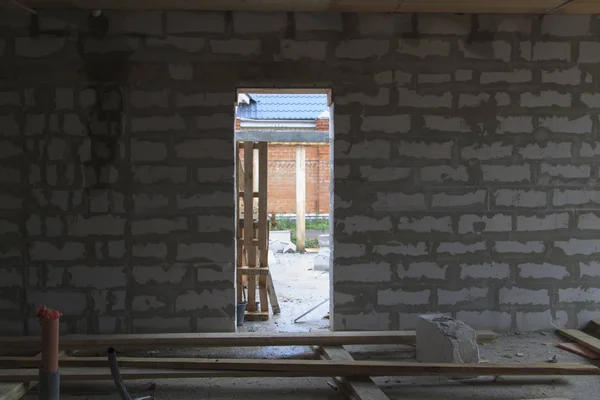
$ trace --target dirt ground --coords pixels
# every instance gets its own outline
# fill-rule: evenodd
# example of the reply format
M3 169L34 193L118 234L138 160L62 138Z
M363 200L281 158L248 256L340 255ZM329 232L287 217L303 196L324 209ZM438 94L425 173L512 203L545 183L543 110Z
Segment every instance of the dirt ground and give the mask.
M391 400L489 400L562 399L580 400L597 399L600 392L600 377L567 377L555 376L506 378L482 377L459 381L452 380L445 377L392 377L374 378L376 382ZM133 399L151 395L158 400L228 400L233 399L256 400L282 399L291 400L341 400L345 398L333 387L330 378L273 378L267 379L211 378L207 379L183 379L125 382ZM312 255L284 254L277 257L279 262L271 267L282 313L267 322L247 322L238 330L245 332L302 332L328 329L328 320L321 318L329 311L329 305L325 304L306 316L301 323L293 324L294 319L329 296L329 273L312 270ZM545 333L501 334L496 343L479 346L481 358L494 363L543 363L555 356L560 363L590 363L586 359L554 347L562 340L551 332ZM158 357L176 356L217 358L294 359L313 359L314 355L308 346L289 347L237 348L216 348L165 350L137 354ZM80 383L63 384L61 398L72 400L111 400L120 398L112 382ZM355 359L414 361L414 350L392 345L388 346L346 346ZM26 398L32 400L37 396L33 390Z

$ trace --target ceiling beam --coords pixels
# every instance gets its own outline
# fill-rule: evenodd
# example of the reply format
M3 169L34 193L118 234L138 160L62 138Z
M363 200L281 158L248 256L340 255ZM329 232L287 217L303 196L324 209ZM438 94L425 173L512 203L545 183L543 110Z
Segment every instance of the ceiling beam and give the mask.
M395 9L396 12L398 12L402 11L402 8L404 4L407 1L405 0L398 0L398 3Z
M567 0L562 3L552 8L545 11L546 14L552 14L557 12L569 5L582 1L580 0Z
M20 2L16 0L5 0L9 3L14 5L15 7L23 9L33 14L37 14L37 11Z

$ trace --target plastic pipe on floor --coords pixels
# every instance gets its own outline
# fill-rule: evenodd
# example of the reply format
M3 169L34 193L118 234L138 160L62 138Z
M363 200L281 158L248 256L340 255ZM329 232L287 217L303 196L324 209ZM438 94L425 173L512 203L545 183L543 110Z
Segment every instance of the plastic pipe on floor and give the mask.
M49 309L42 305L38 310L37 316L40 323L42 332L41 339L41 365L39 369L39 387L38 400L59 400L60 394L60 375L58 362L59 342L59 319L61 315L58 310Z

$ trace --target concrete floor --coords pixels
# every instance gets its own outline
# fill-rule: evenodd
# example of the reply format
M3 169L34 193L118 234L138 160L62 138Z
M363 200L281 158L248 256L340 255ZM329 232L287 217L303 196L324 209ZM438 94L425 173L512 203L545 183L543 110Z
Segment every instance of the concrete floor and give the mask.
M455 381L442 377L392 377L375 378L376 382L392 400L465 400L469 399L494 400L513 400L562 398L574 400L585 400L597 398L600 391L600 377L526 377L497 379L484 377L463 381ZM158 400L176 400L193 399L230 400L234 399L255 400L279 399L294 400L327 400L345 399L340 393L330 386L331 378L311 378L231 379L219 378L215 379L186 379L126 382L132 397L154 396ZM312 255L285 254L278 256L279 263L271 267L282 312L267 322L247 322L238 330L245 332L302 332L328 329L328 320L322 318L328 311L328 303L310 314L299 324L292 323L295 318L329 296L329 274L312 270ZM506 363L535 363L544 362L556 355L560 363L589 363L586 359L554 347L561 340L552 333L502 334L496 343L480 346L481 357L491 362ZM311 359L315 356L307 346L288 347L179 349L132 354L139 355L219 358L292 359ZM62 390L61 400L112 400L119 398L111 382L66 383ZM404 346L347 346L356 359L368 359L414 361L414 352ZM37 396L33 390L26 398L32 400Z
M329 299L330 295L329 278L329 271L313 271L313 263L316 253L296 254L276 254L277 263L271 264L270 268L281 310L280 314L271 317L269 321L246 322L237 330L241 332L304 332L329 329L329 320L321 318L329 312L329 302L322 305L296 323L292 321L324 300Z
M392 400L464 400L468 399L495 400L510 400L564 398L574 400L597 399L600 392L600 377L588 377L527 377L494 379L485 377L464 381L453 381L443 377L405 377L375 378L376 382ZM263 400L284 398L288 400L324 399L344 399L341 395L327 383L332 380L325 378L220 379L186 379L125 382L133 397L152 396L160 400L202 399L227 400L234 399ZM497 343L480 346L481 357L491 362L508 363L529 363L544 362L556 354L560 363L588 363L585 359L554 347L561 340L552 333L543 334L536 333L519 335L500 336ZM239 357L256 358L313 358L309 347L300 346L281 351L267 347L259 349L242 348L238 349L199 349L162 351L153 356L192 356L223 358ZM82 383L67 383L62 390L61 399L83 400L116 400L118 396L111 382ZM373 346L349 346L350 350L356 359L408 360L415 355L397 346L384 346L376 353L372 353ZM35 391L26 396L31 400L35 399ZM522 358L516 355L523 352Z

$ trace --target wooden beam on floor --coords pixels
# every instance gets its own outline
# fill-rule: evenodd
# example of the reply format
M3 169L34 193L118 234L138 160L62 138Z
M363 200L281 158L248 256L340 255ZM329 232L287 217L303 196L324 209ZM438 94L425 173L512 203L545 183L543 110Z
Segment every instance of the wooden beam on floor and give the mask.
M120 373L123 380L144 380L167 379L198 378L250 378L255 377L259 378L280 377L300 377L304 374L280 372L278 373L268 372L228 371L184 370L176 370L166 369L162 370L150 369L141 369L121 368ZM105 366L101 368L95 368L83 367L75 368L61 368L60 373L60 378L61 382L102 381L113 381L112 376L105 360ZM12 382L16 381L35 382L39 380L39 370L37 369L0 369L0 382Z
M600 339L598 339L581 331L573 329L558 329L558 334L575 342L589 349L598 354L600 354Z
M359 332L334 332L284 333L264 335L249 333L195 333L131 334L96 335L68 335L60 337L60 350L99 349L113 347L119 350L147 348L152 349L171 348L218 347L292 346L312 345L321 346L366 345L391 344L416 344L416 331L378 331L372 332L363 331ZM0 337L0 355L21 350L34 351L40 348L40 339L36 336L23 336L19 337ZM478 343L488 343L497 340L497 334L488 330L476 331Z
M357 379L348 379L341 377L333 377L335 382L343 393L350 399L363 400L389 400L389 398L375 383L371 378ZM350 353L340 346L326 346L324 347L317 347L315 352L323 359L341 361L352 361L354 360Z
M37 381L31 381L33 382L5 383L0 384L0 400L18 400L25 396L29 391L37 385ZM33 367L38 367L41 359L41 352L35 356L28 358L32 364ZM60 351L58 355L60 359L60 357L64 357L66 353L65 351ZM9 365L9 367L14 367L13 365Z
M262 275L266 276L269 275L269 269L256 267L254 268L244 267L240 267L238 268L237 269L237 274L248 275Z
M246 311L245 316L245 321L268 321L270 316L268 311L256 311L254 312L250 311ZM260 306L261 306L262 309L262 303Z
M591 320L586 326L583 330L587 332L593 333L596 334L600 334L600 319L596 319L598 320Z
M531 364L465 364L376 361L293 360L211 359L189 358L149 358L123 357L117 361L122 368L194 371L206 373L217 372L226 372L235 377L246 372L249 376L260 376L264 373L268 376L323 377L341 376L346 377L405 376L550 376L600 375L600 368L593 365L581 364L553 364L549 363ZM64 368L102 367L107 369L107 359L103 357L73 357L60 360L62 377ZM0 370L0 381L32 381L25 376L21 376L18 369ZM21 364L31 365L31 359L12 360L16 365Z
M0 400L18 400L25 396L25 395L30 389L33 385L29 383L23 383L25 382L17 383L12 382L8 383L0 383Z

